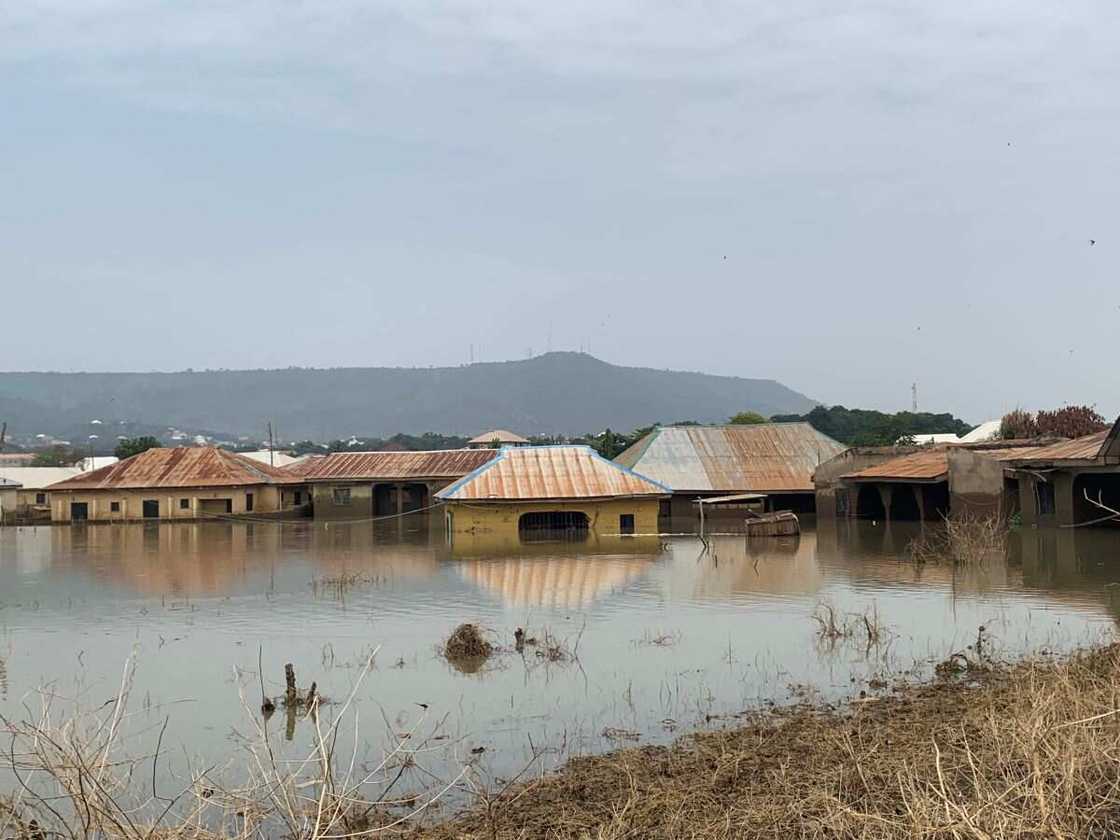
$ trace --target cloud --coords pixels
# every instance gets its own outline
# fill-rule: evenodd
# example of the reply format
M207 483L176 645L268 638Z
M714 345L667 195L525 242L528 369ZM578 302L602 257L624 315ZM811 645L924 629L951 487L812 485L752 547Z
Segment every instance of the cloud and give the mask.
M589 308L617 315L594 347L616 361L778 376L821 399L884 404L919 378L929 398L960 399L982 415L1040 392L1089 391L1108 371L1112 262L1106 234L1090 255L1080 245L1106 227L1120 190L1106 165L1120 124L1120 7L1095 0L1044 3L1031 0L774 0L629 3L618 0L400 2L277 0L26 0L7 4L0 19L0 95L22 97L47 114L38 130L5 137L29 197L0 199L8 224L0 267L59 262L54 275L134 291L158 272L171 299L199 273L209 295L240 282L234 302L247 307L259 291L275 287L314 297L294 362L342 363L348 336L376 322L397 363L439 361L473 342L516 355L539 340L540 322L555 315L558 330L582 340ZM386 299L405 312L411 285L455 301L454 313L425 309L447 346L417 348L409 319L364 313ZM1003 371L996 384L980 380L976 359L997 359L1010 346L1023 355L1022 369ZM214 359L182 358L193 346L185 338L164 367L216 364ZM353 284L400 276L405 286L356 294ZM1077 341L1078 364L1047 349ZM680 298L699 288L704 300L681 309Z

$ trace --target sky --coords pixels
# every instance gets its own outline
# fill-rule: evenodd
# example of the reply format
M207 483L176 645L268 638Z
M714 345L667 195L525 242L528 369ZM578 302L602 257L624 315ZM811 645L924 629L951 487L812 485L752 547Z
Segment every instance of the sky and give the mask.
M892 410L909 409L915 381L920 407L979 422L1013 408L1088 402L1112 417L1120 411L1120 239L1116 210L1120 202L1120 6L1101 0L801 0L662 2L491 0L320 0L22 0L0 6L0 370L135 370L358 365L424 366L520 358L550 350L584 350L613 363L776 379L824 403Z

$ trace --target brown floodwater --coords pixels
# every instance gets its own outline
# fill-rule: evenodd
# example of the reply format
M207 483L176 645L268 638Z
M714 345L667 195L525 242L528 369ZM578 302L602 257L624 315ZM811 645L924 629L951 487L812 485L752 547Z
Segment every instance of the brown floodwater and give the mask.
M617 538L579 543L533 543L476 538L449 545L436 517L418 516L392 523L201 523L0 529L0 714L11 720L34 714L46 693L60 706L98 707L116 694L126 662L134 663L127 727L141 741L168 721L163 744L175 747L160 771L181 777L189 767L218 764L235 775L260 702L260 678L273 697L282 694L284 665L292 662L302 685L315 681L324 697L346 699L372 653L374 666L355 694L343 732L360 763L376 762L393 734L417 728L419 779L449 778L468 760L498 776L509 775L542 749L552 761L627 744L662 742L699 727L727 725L739 712L810 695L831 702L930 675L935 664L975 643L983 625L985 654L1008 659L1026 652L1057 652L1112 636L1120 611L1120 534L1091 530L1014 532L1007 556L967 569L908 562L905 551L917 528L867 523L809 526L800 538L753 542L739 536L714 536L707 551L695 536ZM464 673L439 656L438 648L459 623L481 624L500 651L476 671ZM267 723L278 744L304 751L314 734L306 722L278 714ZM854 631L848 638L821 639L814 616L827 606ZM565 655L554 662L539 645L513 650L516 627L540 642L551 637ZM870 643L854 616L870 616L882 630Z

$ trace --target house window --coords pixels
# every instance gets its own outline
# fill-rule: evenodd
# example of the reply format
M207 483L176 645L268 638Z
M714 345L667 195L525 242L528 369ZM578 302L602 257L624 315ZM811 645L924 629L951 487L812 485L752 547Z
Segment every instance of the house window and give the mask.
M635 532L635 519L634 514L621 514L619 518L619 530L621 535L633 535Z
M350 488L334 488L332 492L333 503L336 505L349 505L351 501L351 493Z
M294 505L299 506L303 504L303 495L301 491L294 491Z
M541 542L576 540L585 540L588 536L590 521L585 513L577 511L544 511L522 514L519 520L519 534L522 540Z
M36 493L35 500L35 505L45 505L47 502L47 497L45 493Z
M246 493L245 502L245 510L248 512L252 512L254 509L254 497L253 493Z
M110 501L110 511L114 513L119 513L121 509L119 501Z
M180 498L179 503L179 508L182 510L190 510L190 498Z
M1038 502L1038 512L1040 516L1054 515L1056 508L1054 487L1052 483L1044 481L1037 484Z

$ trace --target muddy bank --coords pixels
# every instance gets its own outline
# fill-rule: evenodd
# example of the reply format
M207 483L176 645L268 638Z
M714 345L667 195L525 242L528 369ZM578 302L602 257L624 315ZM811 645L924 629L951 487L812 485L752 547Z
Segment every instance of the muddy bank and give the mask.
M304 712L320 736L301 766L273 759L268 740L254 750L246 782L238 787L223 787L204 770L171 796L158 793L154 768L117 756L113 733L126 707L126 692L109 708L56 725L46 718L19 722L0 719L0 731L11 735L0 771L24 782L0 798L0 838L100 837L106 840L397 837L425 840L473 838L494 840L664 838L840 838L875 840L902 838L1110 838L1120 835L1120 645L1109 645L1059 660L1044 658L993 668L959 654L930 682L838 707L808 704L741 716L735 728L686 736L670 746L638 747L572 760L556 773L534 778L535 766L513 781L494 778L475 760L486 750L473 748L457 776L421 795L393 788L407 771L418 768L435 740L400 732L398 744L375 764L354 774L351 760L332 761L335 739L316 702ZM441 798L453 790L475 797L466 811L451 816L452 803Z
M469 812L444 824L415 830L414 837L443 838L714 838L1115 837L1120 828L1120 647L1111 645L1058 661L1036 661L956 675L881 698L864 699L839 709L804 706L749 718L738 729L689 735L670 747L641 747L570 761L561 771L484 798Z

